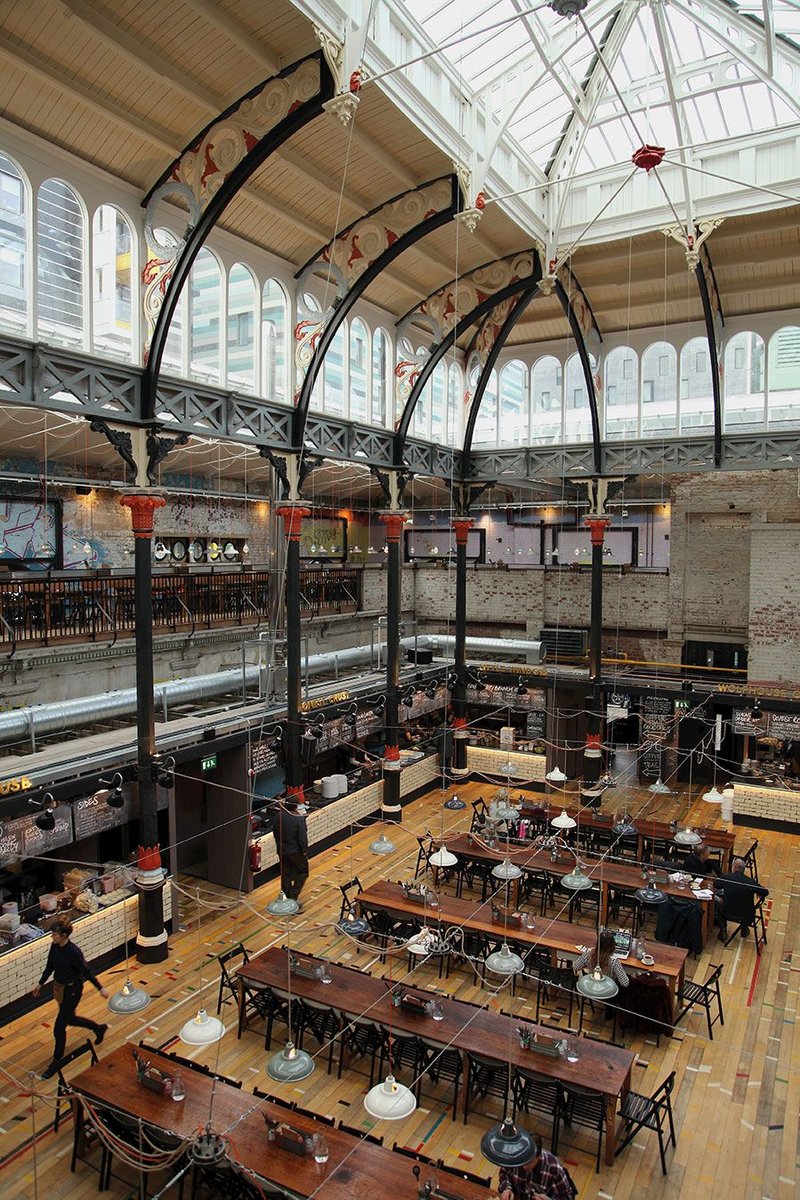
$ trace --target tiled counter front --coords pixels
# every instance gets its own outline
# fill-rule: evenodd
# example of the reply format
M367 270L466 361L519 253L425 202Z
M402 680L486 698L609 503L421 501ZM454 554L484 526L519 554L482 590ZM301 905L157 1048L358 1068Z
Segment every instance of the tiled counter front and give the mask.
M782 788L773 788L737 782L734 785L734 817L752 817L759 821L800 825L800 792Z
M90 964L124 945L126 929L129 939L133 939L138 929L138 895L132 895L125 900L75 920L73 938ZM31 991L41 976L51 943L51 936L47 935L0 954L0 1008L12 1003ZM163 891L165 920L169 920L171 913L172 891L168 882Z
M508 777L512 786L528 782L543 782L546 769L546 756L515 751L496 750L479 746L467 746L467 766L469 771L493 776L503 783ZM510 776L507 769L507 763L511 766Z
M377 782L345 795L322 808L310 813L307 819L309 847L312 853L315 845L323 842L339 832L349 832L351 825L363 820L380 808L382 797L382 782ZM401 773L400 784L401 798L417 791L438 778L437 755L431 755L404 768ZM270 831L258 839L261 850L261 871L277 865L277 856L273 835Z

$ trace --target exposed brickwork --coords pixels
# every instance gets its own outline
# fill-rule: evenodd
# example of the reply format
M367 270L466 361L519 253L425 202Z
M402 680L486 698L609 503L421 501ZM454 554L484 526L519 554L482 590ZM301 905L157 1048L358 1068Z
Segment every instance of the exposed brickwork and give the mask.
M754 523L751 534L751 566L749 596L749 678L757 680L800 682L800 525Z

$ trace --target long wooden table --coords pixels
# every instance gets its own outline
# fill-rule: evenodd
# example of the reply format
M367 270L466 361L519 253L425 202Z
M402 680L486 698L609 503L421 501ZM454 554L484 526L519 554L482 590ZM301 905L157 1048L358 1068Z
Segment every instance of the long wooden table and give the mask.
M616 1141L616 1102L629 1091L634 1054L627 1050L588 1040L581 1039L581 1057L577 1063L520 1048L517 1033L521 1018L488 1010L435 993L443 1011L443 1019L435 1022L431 1017L410 1012L392 1004L386 979L370 976L356 969L329 963L332 979L330 984L296 974L292 974L292 991L294 995L330 1006L342 1016L363 1015L386 1028L458 1050L464 1059L473 1054L515 1067L534 1069L541 1074L603 1094L606 1111L605 1162L612 1166ZM286 949L271 948L242 965L236 972L241 981L273 988L285 994L287 983ZM552 1038L553 1029L532 1025L531 1030ZM243 989L240 993L240 1004L244 1002Z
M199 1072L182 1068L186 1097L180 1103L159 1095L138 1083L130 1044L120 1047L70 1082L75 1094L106 1105L183 1139L190 1139L210 1121L213 1131L230 1137L229 1159L247 1172L303 1198L320 1192L327 1200L373 1200L382 1195L415 1196L417 1186L409 1159L399 1154L242 1091ZM312 1155L299 1156L267 1141L265 1115L306 1133L323 1132L329 1147L329 1161L317 1165ZM486 1200L486 1189L448 1173L443 1187L460 1200ZM142 1055L163 1070L175 1072L175 1062L148 1050ZM423 1165L422 1182L427 1171Z
M506 856L523 871L530 870L543 871L558 880L572 871L576 860L571 852L564 852L556 862L552 861L550 852L500 843L497 849L489 849L472 834L460 834L446 839L447 848L456 855L472 861L495 864L502 862ZM643 886L641 870L638 866L621 864L581 853L579 857L585 873L600 888L600 922L607 924L610 889L633 892ZM658 887L669 896L684 900L694 898L691 889L679 887L667 878L667 871L658 871ZM713 929L714 903L712 899L696 899L702 910L702 933L704 944ZM516 881L512 881L512 902L516 905L518 889ZM704 880L704 885L713 889L713 879Z
M672 841L674 834L669 823L645 816L632 819L637 832L637 857L640 862L644 861L645 841ZM736 834L727 830L700 826L696 829L708 847L721 852L721 868L723 872L730 872ZM616 818L600 815L592 809L570 807L565 810L581 828L610 833ZM520 816L530 818L534 813L541 812L545 806L532 804L525 798L520 811ZM560 808L550 805L551 818L560 812ZM679 866L679 858L676 862L676 870ZM692 847L686 847L687 852Z
M596 946L597 931L549 917L537 916L534 929L515 925L507 927L508 938L521 947L549 949L552 958L577 954L577 941L591 949ZM429 926L459 927L498 938L504 933L504 925L492 919L491 902L460 899L439 892L439 908L425 908L424 919ZM400 919L416 918L423 920L423 910L420 904L406 898L399 884L379 880L358 894L356 901L359 911L382 912ZM633 970L644 971L666 978L674 998L678 995L684 980L687 949L648 941L649 952L655 957L655 963L647 967L635 959L621 959L622 965Z

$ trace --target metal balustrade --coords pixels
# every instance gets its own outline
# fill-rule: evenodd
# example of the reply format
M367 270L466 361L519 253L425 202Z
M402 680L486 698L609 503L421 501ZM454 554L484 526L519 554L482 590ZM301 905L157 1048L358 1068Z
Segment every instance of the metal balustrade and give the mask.
M0 580L0 650L13 653L20 647L46 646L66 642L110 642L134 636L134 574L99 575L77 571L74 577L40 577ZM229 626L257 627L268 622L271 581L270 571L232 572L217 571L197 574L153 574L153 623L155 633L191 632ZM357 612L361 606L361 576L358 570L303 571L301 583L301 611L303 616Z

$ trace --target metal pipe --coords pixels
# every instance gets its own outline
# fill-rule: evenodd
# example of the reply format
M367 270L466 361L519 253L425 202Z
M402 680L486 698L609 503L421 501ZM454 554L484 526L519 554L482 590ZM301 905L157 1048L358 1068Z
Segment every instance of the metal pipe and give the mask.
M126 717L136 712L136 689L130 688L75 699L24 707L0 713L0 745L26 738L62 732L101 721ZM154 687L154 701L166 713L168 705L180 705L240 691L243 681L247 687L257 687L259 679L259 665L251 665L244 670L238 668L166 682ZM306 665L309 676L317 676L326 672L347 670L373 664L375 647L374 643L310 656ZM544 656L542 642L514 639L468 638L466 642L466 650L481 653L535 656L540 663ZM446 652L454 649L455 637L435 635L416 638L416 648ZM415 637L400 639L402 648L415 647ZM381 653L386 646L379 642Z

